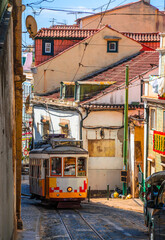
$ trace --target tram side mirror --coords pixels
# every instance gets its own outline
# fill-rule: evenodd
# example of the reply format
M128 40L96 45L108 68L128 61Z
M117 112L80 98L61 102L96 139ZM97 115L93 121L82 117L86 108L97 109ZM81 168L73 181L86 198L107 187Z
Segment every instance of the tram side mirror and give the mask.
M154 200L149 200L147 203L147 207L150 208L155 208L155 205Z
M138 180L141 185L143 181L143 174L144 173L140 172L138 174Z

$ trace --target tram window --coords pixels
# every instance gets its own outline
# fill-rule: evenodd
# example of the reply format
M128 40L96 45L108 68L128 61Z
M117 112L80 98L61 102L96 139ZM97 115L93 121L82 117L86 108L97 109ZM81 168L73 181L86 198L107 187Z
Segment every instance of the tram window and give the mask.
M32 164L32 175L34 178L34 166Z
M40 168L41 167L37 166L37 178L41 177L40 176Z
M67 157L65 158L64 159L64 176L75 176L76 174L75 168L76 164L76 158L71 157Z
M84 157L79 157L77 161L77 164L78 176L86 176L86 158Z
M57 175L61 176L61 158L56 157L52 157L54 158L51 158L51 175Z

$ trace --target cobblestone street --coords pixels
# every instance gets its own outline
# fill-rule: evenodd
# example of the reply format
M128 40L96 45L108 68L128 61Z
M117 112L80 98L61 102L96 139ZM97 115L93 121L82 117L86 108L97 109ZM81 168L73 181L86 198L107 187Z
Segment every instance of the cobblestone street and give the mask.
M99 239L148 239L148 235L146 227L144 226L143 215L142 213L132 211L128 211L108 206L104 204L100 203L96 203L90 202L91 203L83 202L81 208L76 210L72 209L58 209L58 211L55 207L48 205L44 205L39 201L29 198L28 180L24 180L22 186L22 218L24 225L24 230L19 232L18 231L18 235L17 240L26 240L37 239L48 240L55 239L59 240L66 239L75 239L83 240L90 239L88 240Z

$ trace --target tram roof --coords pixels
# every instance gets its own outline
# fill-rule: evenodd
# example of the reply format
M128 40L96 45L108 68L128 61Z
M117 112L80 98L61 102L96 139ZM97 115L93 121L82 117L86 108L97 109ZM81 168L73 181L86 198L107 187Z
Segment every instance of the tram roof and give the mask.
M88 154L88 150L87 152L85 149L78 147L74 146L70 146L64 145L57 146L54 148L53 149L51 145L47 146L49 145L44 146L44 145L39 148L31 150L30 153L38 153L55 154Z

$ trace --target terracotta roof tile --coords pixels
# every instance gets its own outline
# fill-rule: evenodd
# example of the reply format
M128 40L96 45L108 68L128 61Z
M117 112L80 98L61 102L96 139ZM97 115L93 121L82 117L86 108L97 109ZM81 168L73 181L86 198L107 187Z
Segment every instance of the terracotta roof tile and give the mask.
M105 81L114 81L116 82L105 90L91 98L88 102L89 102L94 99L104 94L107 92L115 90L125 82L125 73L126 65L130 66L129 67L129 81L131 81L137 77L144 74L149 71L154 67L159 65L159 53L156 51L145 51L147 52L142 52L138 55L134 57L131 59L127 60L123 63L118 64L117 66L109 67L109 69L107 69L96 75L93 75L93 77L87 77L83 80L91 81L91 82L104 80Z
M126 32L122 32L124 35L137 41L144 42L158 42L160 41L160 37L159 33L134 33Z
M35 38L68 38L72 39L74 38L79 39L83 39L88 37L92 35L98 31L98 29L87 29L69 28L41 28L36 35Z

